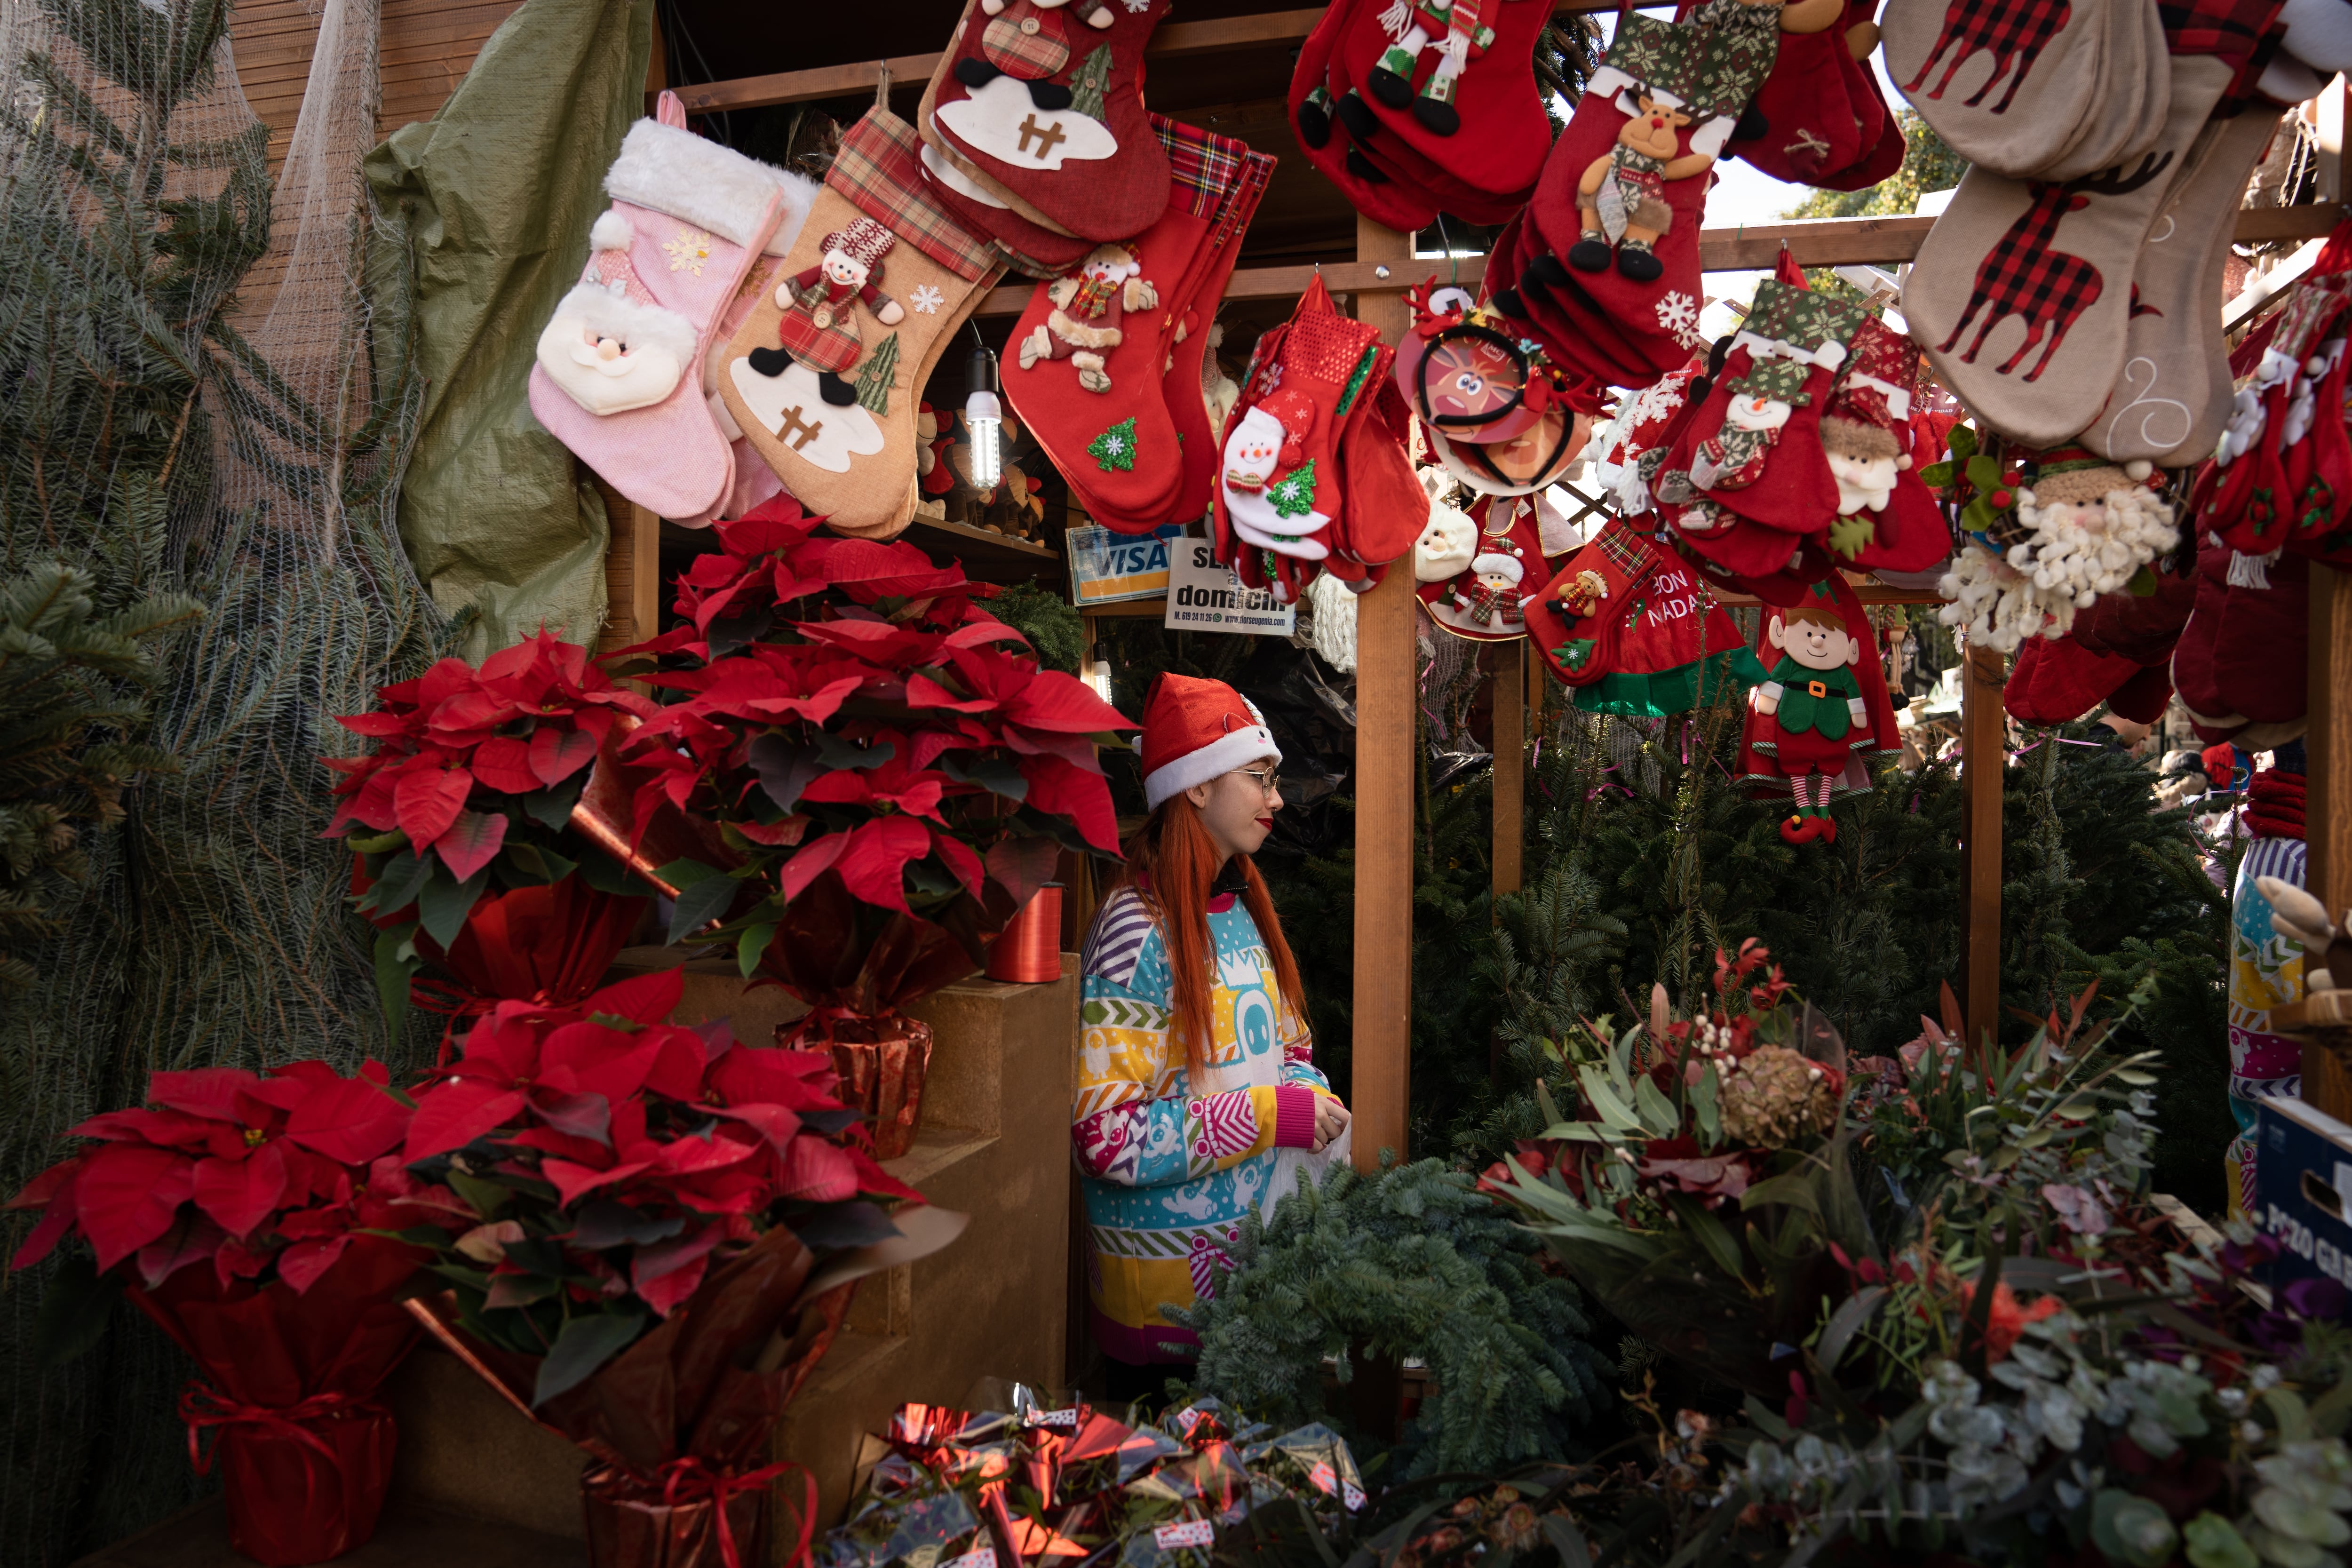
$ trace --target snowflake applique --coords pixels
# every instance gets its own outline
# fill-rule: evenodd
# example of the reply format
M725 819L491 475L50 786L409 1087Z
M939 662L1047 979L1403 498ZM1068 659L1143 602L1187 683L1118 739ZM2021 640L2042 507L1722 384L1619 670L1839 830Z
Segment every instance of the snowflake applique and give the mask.
M1285 518L1300 517L1311 512L1315 492L1315 461L1309 460L1267 489L1267 498L1276 514Z
M1139 15L1150 9L1153 0L1123 0L1124 6L1130 15Z
M1278 362L1268 364L1258 374L1253 394L1254 398L1263 400L1279 386L1282 376L1282 367Z
M909 307L918 313L928 314L936 314L943 303L943 295L940 289L930 285L920 285L915 289L909 298Z
M1705 340L1698 327L1700 310L1698 302L1691 294L1670 290L1657 300L1654 310L1659 327L1673 335L1681 347L1689 348L1699 346Z
M710 236L690 228L681 228L677 237L663 243L663 248L669 258L669 271L688 270L698 279L704 264L710 257Z

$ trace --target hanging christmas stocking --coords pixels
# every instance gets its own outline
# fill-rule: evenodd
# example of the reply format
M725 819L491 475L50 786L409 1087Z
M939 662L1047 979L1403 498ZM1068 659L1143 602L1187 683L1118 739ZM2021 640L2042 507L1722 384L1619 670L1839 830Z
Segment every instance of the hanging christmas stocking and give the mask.
M1409 456L1411 416L1385 370L1390 351L1383 344L1370 375L1344 416L1339 454L1346 485L1342 512L1326 569L1357 593L1366 592L1384 576L1388 566L1411 552L1425 521L1424 496Z
M1513 640L1528 634L1522 602L1540 595L1551 574L1541 549L1533 500L1524 496L1484 496L1468 510L1479 530L1472 559L1460 574L1440 582L1422 582L1417 591L1424 610L1435 626L1475 641Z
M1169 182L1163 152L1147 122L1140 90L1143 49L1170 1L1078 0L1049 5L1034 0L971 0L926 95L928 124L950 149L1041 226L1100 243L1132 238L1155 222L1165 205Z
M1664 563L1664 553L1618 517L1609 517L1587 543L1573 553L1538 593L1528 595L1522 606L1531 645L1562 683L1575 689L1603 679L1614 669L1614 649L1636 588L1654 575Z
M1438 209L1430 189L1414 181L1401 180L1365 153L1340 127L1338 107L1353 93L1345 83L1334 93L1331 75L1337 47L1345 37L1355 10L1381 0L1333 0L1302 45L1289 88L1288 112L1301 149L1314 169L1337 184L1358 212L1384 226L1407 233L1416 232L1434 220ZM1364 110L1358 128L1367 133L1377 129Z
M1919 355L1915 344L1874 318L1860 321L1849 343L1849 356L1821 421L1822 437L1838 494L1838 516L1828 531L1828 546L1850 569L1905 573L1924 571L1943 562L1950 553L1950 531L1934 496L1919 479L1907 437Z
M1003 268L999 258L934 202L920 173L914 130L883 108L870 110L846 134L799 240L729 345L719 391L737 426L803 506L846 531L896 531L912 514L915 466L914 422L922 373Z
M1402 144L1428 159L1441 161L1457 182L1496 194L1529 189L1538 178L1552 138L1533 72L1532 51L1549 14L1539 0L1407 0L1379 9L1359 5L1349 38L1347 68L1356 72L1361 98Z
M970 232L986 238L1013 271L1040 279L1051 279L1076 264L1092 247L1091 241L1046 229L1018 210L1010 195L995 187L944 143L931 122L931 92L927 89L916 121L921 140L919 157L931 195Z
M1767 279L1758 284L1753 305L1724 368L1723 377L1665 462L1665 470L1687 473L1690 487L1727 510L1786 533L1819 534L1839 513L1837 485L1818 432L1832 383L1846 357L1845 342L1858 331L1864 317L1854 304Z
M1931 128L1960 155L1991 174L2028 178L2067 151L2105 107L2088 88L2102 79L2102 55L2109 44L2111 13L2122 0L2023 0L2014 5L1982 0L1888 0L1880 19L1888 77Z
M530 406L541 424L631 500L663 516L698 517L725 496L734 473L727 439L713 423L701 387L702 352L717 321L782 216L784 197L777 172L690 132L676 94L664 93L657 118L634 124L604 181L614 204L591 230L589 264L541 333L529 384Z
M1187 285L1184 298L1171 305L1173 343L1162 378L1162 393L1179 443L1181 471L1177 493L1168 510L1171 518L1190 522L1211 511L1219 468L1221 416L1213 416L1206 395L1213 377L1210 356L1216 336L1214 317L1238 258L1243 235L1262 197L1277 161L1271 155L1254 152L1239 142L1229 142L1240 164L1239 176L1214 215L1195 281Z
M1973 167L1930 232L1904 289L1904 314L1945 385L1992 426L2032 447L2054 447L2076 436L2117 386L2124 361L2134 264L2180 168L2231 73L2222 62L2207 57L2174 57L2169 113L2159 145L2132 164L2073 181L2020 184ZM2226 214L2208 214L2207 221L2228 222Z
M1791 800L1795 810L1781 825L1780 836L1790 844L1835 839L1838 829L1828 810L1831 800L1871 787L1867 762L1899 747L1874 634L1866 612L1842 578L1832 575L1816 584L1794 605L1768 607L1760 618L1756 653L1769 675L1754 691L1743 734L1741 783L1760 798Z

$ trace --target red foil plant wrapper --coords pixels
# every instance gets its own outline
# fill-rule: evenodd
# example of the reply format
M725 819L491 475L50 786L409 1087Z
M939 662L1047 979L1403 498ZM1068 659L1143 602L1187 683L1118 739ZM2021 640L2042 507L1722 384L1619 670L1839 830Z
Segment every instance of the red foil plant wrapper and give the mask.
M887 1175L860 1145L856 1114L835 1100L832 1061L822 1054L736 1044L722 1022L692 1028L665 1023L683 993L680 970L609 985L571 1008L506 1000L475 1024L459 1056L420 1094L403 1152L418 1178L445 1183L458 1199L449 1220L404 1235L429 1249L447 1293L410 1305L422 1322L529 1414L587 1450L593 1463L583 1481L593 1562L673 1565L761 1561L771 1485L784 1470L764 1462L775 1421L830 1344L858 1268L907 1261L953 1237L961 1219L920 1208L920 1195Z
M1125 1568L1208 1568L1223 1531L1271 1503L1288 1510L1293 1529L1300 1507L1328 1526L1369 1500L1348 1447L1337 1434L1317 1423L1277 1436L1264 1423L1243 1425L1215 1399L1207 1397L1147 1423L1125 1424L1080 1403L1044 1399L1024 1385L996 1384L998 1410L971 1412L915 1403L899 1407L883 1437L888 1447L866 1477L849 1520L817 1544L814 1568L876 1568L920 1560L950 1564L986 1551L998 1564L1083 1561Z
M226 1067L152 1075L145 1108L106 1112L68 1131L97 1142L35 1178L8 1205L43 1215L11 1266L26 1268L72 1239L61 1289L117 1285L198 1363L180 1405L199 1473L218 1462L225 1474L231 1545L249 1559L270 1565L319 1563L357 1548L373 1535L394 1460L394 1424L374 1394L414 1341L415 1327L398 1301L427 1255L386 1235L431 1217L451 1200L412 1179L397 1156L412 1111L373 1061L355 1079L310 1060L257 1074Z
M324 759L341 773L338 807L326 837L346 838L355 853L354 903L380 929L375 949L379 987L394 1025L411 999L452 1016L444 1051L459 1021L509 997L562 1005L578 1001L595 987L635 931L645 908L645 889L570 823L600 744L620 726L653 713L651 700L614 682L580 647L543 632L473 667L444 658L417 679L383 689L377 710L337 721L378 745L369 756ZM427 960L451 979L414 979Z
M745 977L763 973L812 1006L790 1042L867 1052L909 1038L898 1009L984 964L989 942L1050 878L1062 848L1117 855L1115 814L1095 748L1137 728L1074 677L1039 668L1020 633L987 615L959 564L938 565L915 546L824 536L790 497L781 495L740 521L717 526L720 552L700 556L680 580L676 629L629 652L658 661L652 681L680 695L619 745L590 793L612 815L627 800L626 843L652 880L676 895L670 937L728 942ZM678 813L716 830L699 846L674 831Z

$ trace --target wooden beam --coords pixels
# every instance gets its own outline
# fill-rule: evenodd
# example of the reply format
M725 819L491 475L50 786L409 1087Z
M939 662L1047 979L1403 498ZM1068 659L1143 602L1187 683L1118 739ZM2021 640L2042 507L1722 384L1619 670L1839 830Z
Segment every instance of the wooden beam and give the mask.
M1794 220L1781 224L1705 229L1700 233L1701 263L1706 271L1763 269L1773 267L1784 242L1798 263L1807 267L1909 261L1916 257L1935 218L1907 216L1853 219ZM1402 247L1398 258L1329 264L1248 268L1234 271L1223 297L1228 300L1287 299L1301 295L1318 274L1335 295L1397 293L1450 268L1462 286L1475 288L1484 278L1486 257L1414 259ZM2243 210L2237 215L2236 238L2249 243L2317 237L2329 233L2341 216L2334 205ZM1027 308L1034 285L1024 281L998 287L982 299L975 313L982 317L1017 315Z
M700 114L838 98L873 91L878 80L878 68L887 66L893 84L918 85L927 82L939 67L940 50L718 81L677 89L689 114ZM1296 46L1306 37L1325 10L1316 7L1195 22L1171 22L1158 27L1146 49L1147 58L1162 59ZM1554 14L1616 11L1616 0L1555 0Z
M1965 976L1964 1015L1970 1037L1964 1048L1971 1052L1989 1040L1997 1041L2000 1024L2002 829L2001 806L2006 762L2003 657L1996 650L1984 647L1967 649L1963 689L1962 734L1964 834L1963 919Z
M1492 889L1497 897L1520 890L1523 880L1525 778L1527 720L1527 683L1522 668L1528 656L1525 638L1494 644L1495 667L1492 677Z
M2305 886L2340 921L2352 900L2352 718L2342 707L2352 689L2352 577L2315 563L2310 577L2306 822L2307 854ZM2338 1057L2315 1038L2307 1038L2302 1051L2302 1098L2328 1115L2352 1121L2352 1079ZM2308 954L2306 967L2318 967L2322 958Z
M1384 1150L1400 1161L1411 1158L1407 1142L1412 1002L1412 917L1415 843L1416 655L1414 582L1411 572L1391 570L1381 584L1358 600L1358 626L1352 1079L1350 1089L1353 1161L1359 1172L1377 1173ZM1410 256L1411 237L1359 217L1357 247L1360 264ZM1359 312L1393 342L1404 330L1404 306L1397 296L1382 295L1362 300Z
M662 587L659 557L660 519L652 511L629 501L599 477L594 482L606 505L609 536L605 564L607 615L595 644L598 653L608 653L654 637L657 632Z

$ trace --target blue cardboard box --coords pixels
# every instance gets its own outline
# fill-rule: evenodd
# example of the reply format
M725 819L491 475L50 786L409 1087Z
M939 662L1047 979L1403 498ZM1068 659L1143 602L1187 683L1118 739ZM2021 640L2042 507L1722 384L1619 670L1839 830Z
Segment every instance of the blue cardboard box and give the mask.
M2272 1268L2270 1283L2275 1290L2304 1278L2327 1278L2352 1289L2352 1126L2325 1114L2297 1099L2265 1098L2260 1108L2255 1221L2261 1230L2277 1239L2282 1249Z

